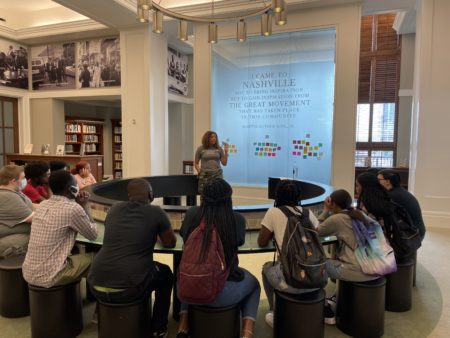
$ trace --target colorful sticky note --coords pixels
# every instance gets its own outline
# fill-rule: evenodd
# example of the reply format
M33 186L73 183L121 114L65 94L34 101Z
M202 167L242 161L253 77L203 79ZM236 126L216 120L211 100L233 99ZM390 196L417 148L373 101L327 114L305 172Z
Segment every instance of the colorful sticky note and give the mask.
M307 155L303 155L303 159L306 159L307 157Z
M294 148L294 149L298 149L298 145L297 144Z
M281 147L277 147L277 150L281 150Z
M314 146L314 150L318 150L318 146Z
M309 146L310 144L310 142L306 142L306 146Z
M312 156L312 153L310 152L309 151L308 156Z
M320 148L321 147L323 146L323 143L320 143L318 144Z

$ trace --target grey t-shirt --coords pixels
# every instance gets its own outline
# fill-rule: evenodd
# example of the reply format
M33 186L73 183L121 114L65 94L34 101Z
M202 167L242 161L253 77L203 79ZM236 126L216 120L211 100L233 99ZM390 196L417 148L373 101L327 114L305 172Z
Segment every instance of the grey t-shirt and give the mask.
M0 189L0 238L12 234L29 232L30 227L29 224L23 224L23 221L33 214L33 209L31 200L26 196L20 192L16 192L8 189Z
M203 146L199 146L196 151L195 156L195 162L201 161L201 171L215 171L221 168L220 165L220 158L224 155L224 151L221 147L217 148L213 147L206 149L205 150Z

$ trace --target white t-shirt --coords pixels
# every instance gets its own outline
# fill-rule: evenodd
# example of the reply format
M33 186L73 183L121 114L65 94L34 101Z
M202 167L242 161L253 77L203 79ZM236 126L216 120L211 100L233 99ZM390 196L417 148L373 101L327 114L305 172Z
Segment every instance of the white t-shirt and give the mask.
M278 246L282 251L282 244L287 223L287 217L279 208L275 207L267 210L266 214L261 222L261 225L265 226L269 231L273 233ZM313 213L313 212L309 211L309 217L311 222L316 229L319 224L319 222ZM291 211L295 212L294 208L287 206ZM298 206L297 209L302 211L302 207Z

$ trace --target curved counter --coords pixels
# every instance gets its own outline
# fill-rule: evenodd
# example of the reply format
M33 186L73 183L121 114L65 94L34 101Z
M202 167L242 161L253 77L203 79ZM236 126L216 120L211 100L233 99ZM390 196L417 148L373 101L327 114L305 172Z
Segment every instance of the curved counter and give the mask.
M186 210L192 205L196 205L198 186L197 176L193 175L170 175L168 176L158 176L144 177L152 186L155 198L163 198L163 204L161 206L168 214L174 229L179 229ZM99 221L104 221L107 212L110 206L119 201L128 201L127 187L131 179L120 179L98 183L88 187L87 189L91 194L91 207L94 218ZM309 207L320 207L326 196L329 196L333 190L331 186L315 182L307 181L296 181L302 192L302 196L301 205ZM254 205L235 205L234 210L240 212L246 217L249 229L259 229L260 223L267 209L273 206L273 204L256 204ZM269 198L273 198L276 185L283 178L269 178L268 187L268 192ZM185 197L186 205L181 205L182 197Z

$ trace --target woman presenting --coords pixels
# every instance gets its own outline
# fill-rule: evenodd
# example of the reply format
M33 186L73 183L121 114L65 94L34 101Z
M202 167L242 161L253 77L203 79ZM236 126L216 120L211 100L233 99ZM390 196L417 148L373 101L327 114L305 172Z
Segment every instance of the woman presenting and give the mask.
M219 146L218 138L216 133L212 131L207 131L202 138L202 145L197 148L195 155L194 165L199 177L199 192L201 195L205 182L214 178L223 178L223 172L220 164L226 166L228 159L228 144L225 143L223 148Z

